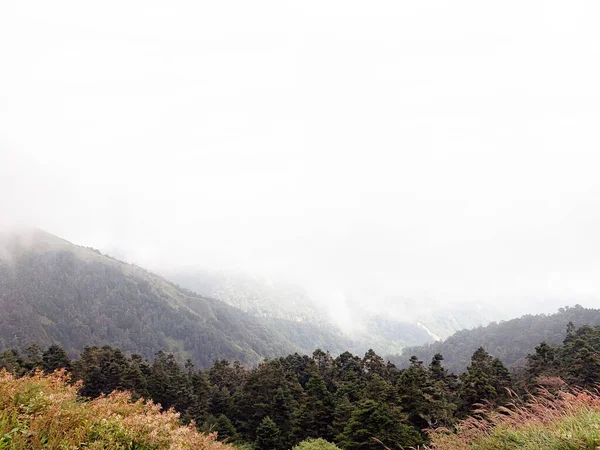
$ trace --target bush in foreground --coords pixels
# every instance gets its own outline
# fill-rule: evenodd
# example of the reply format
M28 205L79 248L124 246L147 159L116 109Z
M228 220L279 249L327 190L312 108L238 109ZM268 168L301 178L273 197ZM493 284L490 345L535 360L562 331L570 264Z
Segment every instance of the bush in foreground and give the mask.
M132 402L129 393L117 392L90 401L81 399L77 394L80 385L70 385L64 372L57 372L52 375L37 374L17 379L3 369L0 373L0 449L69 449L73 448L129 450L195 449L218 450L232 450L231 446L215 441L216 436L198 433L193 425L181 426L178 414L172 411L161 411L160 405L142 401Z
M460 425L457 433L451 433L443 429L432 431L430 449L441 450L510 450L514 449L527 450L583 450L600 448L600 396L586 391L563 392L553 395L546 391L539 396L535 397L524 406L517 406L510 409L505 408L485 413L483 417L468 419Z
M301 442L291 450L341 450L336 445L326 440L320 438L318 439L313 439L311 438Z

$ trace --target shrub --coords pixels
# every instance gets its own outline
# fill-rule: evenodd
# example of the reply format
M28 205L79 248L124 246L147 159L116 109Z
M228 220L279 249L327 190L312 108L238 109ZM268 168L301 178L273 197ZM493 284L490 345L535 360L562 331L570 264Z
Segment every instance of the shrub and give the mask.
M299 444L295 446L292 450L339 450L339 448L334 444L323 439L308 439L299 443Z
M125 392L114 392L91 401L81 399L77 394L80 384L68 384L69 378L62 370L50 375L39 373L17 379L3 369L0 373L0 449L23 450L27 449L58 448L69 449L73 448L129 450L195 449L216 450L231 450L230 446L216 441L215 434L204 434L197 432L193 425L180 426L179 415L171 410L162 412L159 405L143 400L132 402L130 394Z
M464 420L455 434L440 428L432 432L430 449L441 450L481 450L504 449L536 450L540 449L553 450L579 450L600 448L600 395L581 390L570 392L559 392L554 394L546 390L522 406L514 406L510 409L502 408L492 411L481 411L482 415Z

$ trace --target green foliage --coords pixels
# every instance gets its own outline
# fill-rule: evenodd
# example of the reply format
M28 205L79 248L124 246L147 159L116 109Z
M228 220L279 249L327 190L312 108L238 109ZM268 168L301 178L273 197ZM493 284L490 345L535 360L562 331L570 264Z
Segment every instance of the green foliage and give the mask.
M402 355L389 358L400 367L406 367L410 356L415 355L421 360L430 361L436 353L444 355L446 365L451 372L462 373L470 363L471 355L476 351L478 347L482 347L501 361L508 367L516 367L525 365L527 354L534 352L535 347L541 342L546 342L550 345L560 344L566 336L566 327L569 322L574 323L572 330L583 325L600 326L600 309L590 309L577 306L562 308L555 314L547 315L528 315L518 318L498 323L494 322L486 326L457 332L444 341L422 346L403 349Z
M467 371L461 375L461 382L460 395L463 405L463 412L468 412L478 404L486 402L502 405L508 401L509 395L507 390L510 386L510 377L509 373L500 360L491 356L481 347L473 354L471 361L471 365L467 367Z
M449 373L443 364L443 355L436 354L427 366L413 356L409 367L402 372L370 350L362 359L347 352L335 358L317 349L311 357L296 354L263 362L255 369L247 369L236 362L218 361L208 370L197 370L190 360L182 367L172 354L159 351L151 363L138 354L128 355L113 347L86 347L78 359L70 361L61 347L54 346L44 351L32 345L22 353L10 349L0 354L0 365L18 376L27 376L55 361L57 366L71 367L74 380L81 380L80 393L88 398L109 395L115 390L128 390L134 398L148 398L180 413L181 420L187 423L193 420L201 431L217 431L218 439L241 446L251 443L257 449L289 449L310 438L324 438L345 450L379 448L378 440L390 449L420 445L427 437L422 430L440 427L453 430L459 418L471 414L482 402L491 407L512 403L507 388L532 390L541 384L550 389L549 380L554 382L552 391L560 394L566 387L559 377L572 384L593 387L599 380L600 328L583 327L569 332L562 345L552 346L543 343L537 346L535 354L530 355L525 374L515 385L503 364L482 348L476 350L466 371L459 377ZM6 428L0 438L8 446L18 433ZM104 429L97 432L113 433Z
M600 381L600 326L593 328L585 325L576 330L570 324L564 341L561 345L551 346L544 342L535 348L535 353L528 356L527 373L528 382L533 383L540 379L551 377L558 377L570 384L590 388L595 388Z
M404 419L398 407L392 407L369 399L360 401L340 436L336 439L344 450L368 450L374 448L375 438L388 447L409 447L424 444L424 438L415 428L404 423Z
M201 426L202 431L211 433L216 432L219 440L225 441L229 443L237 441L238 437L237 431L229 418L223 414L221 414L217 417L212 415L208 416Z
M42 362L41 366L43 370L47 373L51 373L58 369L63 369L70 370L71 368L70 361L65 350L57 345L51 345L47 350L43 352L41 362Z
M255 446L256 450L272 450L281 448L281 440L280 431L275 422L267 415L260 423L256 431L256 437Z
M315 438L309 438L309 439L302 441L291 450L341 450L335 444L321 438L313 439Z

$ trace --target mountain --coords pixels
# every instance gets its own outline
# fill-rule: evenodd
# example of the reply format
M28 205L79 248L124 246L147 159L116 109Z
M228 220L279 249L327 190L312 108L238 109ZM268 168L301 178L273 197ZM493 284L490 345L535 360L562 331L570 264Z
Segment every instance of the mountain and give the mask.
M331 326L327 310L312 300L306 291L299 286L272 281L266 278L249 276L241 273L232 273L223 271L196 270L187 270L172 271L165 274L169 279L186 288L203 295L221 300L256 317L264 317Z
M264 359L295 352L311 353L317 346L338 354L347 347L347 340L338 334L310 324L281 319L268 319L255 317L216 299L196 294L142 268L113 259L91 248L81 247L41 230L29 232L0 233L0 348L23 348L32 343L46 346L57 343L75 355L86 345L110 345L151 358L160 349L172 352L181 360L189 358L204 368L218 359L238 359L246 365L253 365Z
M403 350L401 354L388 358L400 367L406 367L411 356L415 355L419 359L428 363L437 352L443 355L446 367L451 371L457 373L463 372L470 363L471 356L480 345L493 356L498 358L508 366L524 366L527 354L534 352L534 348L543 341L551 345L556 345L562 342L566 335L567 325L571 322L577 327L584 325L595 326L600 325L600 309L590 309L577 305L573 307L560 308L557 313L553 314L526 315L515 319L499 322L493 322L486 326L457 332L445 340L418 347L410 347Z
M330 311L311 298L307 291L298 286L275 282L262 277L253 277L244 274L203 270L182 270L169 272L167 277L182 286L200 294L216 298L259 318L267 318L271 321L286 320L302 323L310 323L318 329L335 330L335 333L346 335L346 350L360 354L372 349L383 354L397 353L407 346L419 345L434 341L436 337L423 324L406 319L389 317L374 311L368 311L364 308L365 300L357 297L352 306L348 305L342 313L351 318L352 325L345 328L340 327L336 315L337 311Z
M465 304L441 304L430 299L400 298L378 294L376 286L365 292L344 293L339 291L320 295L321 302L315 301L307 290L295 285L282 283L262 277L224 271L214 271L198 269L178 269L165 273L166 277L182 286L200 294L221 300L256 317L288 320L304 323L310 323L318 327L342 333L349 339L347 350L361 355L370 349L385 355L401 353L405 347L422 345L446 338L458 330L474 328L505 317L503 313L492 305L473 306Z

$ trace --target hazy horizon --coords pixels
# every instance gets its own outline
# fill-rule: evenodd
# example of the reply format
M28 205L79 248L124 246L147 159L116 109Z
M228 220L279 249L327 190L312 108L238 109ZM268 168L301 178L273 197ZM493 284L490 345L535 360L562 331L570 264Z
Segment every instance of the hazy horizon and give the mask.
M201 269L244 273L304 286L318 302L343 304L348 298L361 295L382 311L407 301L407 308L448 304L485 305L526 312L572 303L600 307L600 181L598 177L600 105L600 30L596 25L600 5L593 2L511 2L494 5L477 2L378 3L346 2L245 2L207 3L111 2L95 5L76 2L6 1L0 9L0 135L0 226L36 226L80 245L89 246L159 272Z

